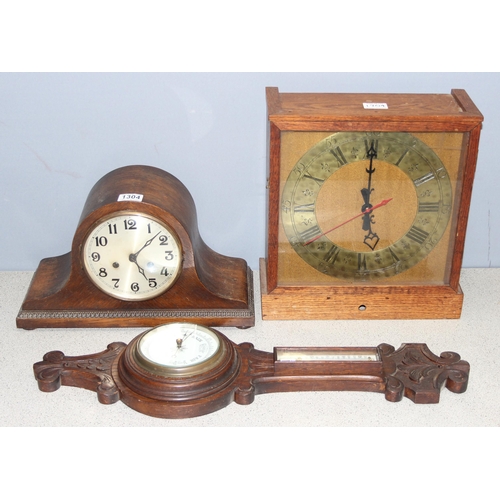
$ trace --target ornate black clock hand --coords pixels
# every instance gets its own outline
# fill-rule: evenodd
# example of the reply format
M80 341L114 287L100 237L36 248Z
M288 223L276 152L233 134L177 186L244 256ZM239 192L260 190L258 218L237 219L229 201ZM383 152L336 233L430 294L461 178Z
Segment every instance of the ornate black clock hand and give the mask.
M371 212L372 206L370 202L371 192L374 190L371 186L372 180L372 176L376 169L373 166L373 159L377 157L377 152L374 146L374 141L372 140L366 154L370 161L369 168L365 169L368 174L368 186L361 189L361 193L364 203L360 210L363 215L362 229L367 232L363 241L371 250L374 250L379 240L378 235L373 231L371 226L374 222L374 216Z

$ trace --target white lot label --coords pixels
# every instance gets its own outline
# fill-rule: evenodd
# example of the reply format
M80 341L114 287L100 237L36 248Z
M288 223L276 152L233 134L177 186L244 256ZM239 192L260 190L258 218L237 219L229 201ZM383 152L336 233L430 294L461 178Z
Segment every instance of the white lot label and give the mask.
M143 195L141 194L120 194L118 197L117 201L133 201L142 202L143 200Z
M364 110L365 109L388 109L388 105L385 103L363 103Z

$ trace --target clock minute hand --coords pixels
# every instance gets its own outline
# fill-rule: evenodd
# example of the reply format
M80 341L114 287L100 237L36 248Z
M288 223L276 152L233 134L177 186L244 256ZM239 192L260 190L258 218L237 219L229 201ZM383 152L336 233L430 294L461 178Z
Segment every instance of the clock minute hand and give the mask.
M313 242L317 240L323 236L356 219L360 217L371 213L376 209L386 205L394 198L386 199L358 214L330 229L311 239L304 243L304 245L308 245Z
M368 174L368 186L361 189L361 193L364 203L361 209L362 213L363 212L372 207L370 200L373 189L371 186L372 179L372 175L376 170L373 166L373 159L377 157L377 152L374 147L373 140L370 147L367 151L367 156L370 161L369 167L365 169ZM364 217L363 226L363 230L370 231L370 217Z
M151 244L154 239L159 235L161 231L147 241L145 243L135 254L130 254L135 256L136 259L137 257L142 250L147 246Z

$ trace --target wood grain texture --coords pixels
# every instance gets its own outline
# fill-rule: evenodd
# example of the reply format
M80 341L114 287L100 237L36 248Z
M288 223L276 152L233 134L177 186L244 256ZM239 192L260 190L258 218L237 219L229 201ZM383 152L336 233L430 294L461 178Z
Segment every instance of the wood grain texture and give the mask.
M260 271L262 315L263 320L299 320L384 319L456 319L460 317L464 297L460 286L457 292L449 286L368 286L296 287L278 287L267 293L265 278L265 263L262 258Z

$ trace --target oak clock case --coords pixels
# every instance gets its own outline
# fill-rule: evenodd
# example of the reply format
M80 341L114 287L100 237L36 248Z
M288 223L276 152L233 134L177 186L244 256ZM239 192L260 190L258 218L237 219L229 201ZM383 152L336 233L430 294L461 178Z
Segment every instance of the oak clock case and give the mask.
M17 318L17 326L24 329L64 327L141 327L176 322L196 322L203 325L249 327L254 325L253 287L251 271L244 260L222 255L207 247L200 236L197 224L195 204L188 190L177 178L158 168L140 165L123 167L110 172L97 182L89 194L73 239L71 251L65 255L41 260Z
M464 90L453 90L451 94L282 94L275 88L267 88L269 122L269 167L268 244L266 260L261 261L263 319L300 319L451 318L460 317L463 298L459 279L482 117Z
M313 391L359 391L383 393L388 401L397 402L406 397L419 404L439 403L442 386L456 393L463 393L467 388L470 366L455 352L444 352L439 356L433 354L425 344L403 344L398 350L386 343L375 347L275 347L272 353L258 350L250 343L235 344L217 330L196 324L174 323L156 327L139 335L129 345L116 341L99 353L80 356L67 356L59 350L47 353L41 361L34 364L34 374L41 392L52 392L64 385L94 390L101 404L110 404L120 401L140 413L161 418L187 418L200 416L220 410L233 402L244 405L252 403L256 395L277 392Z

